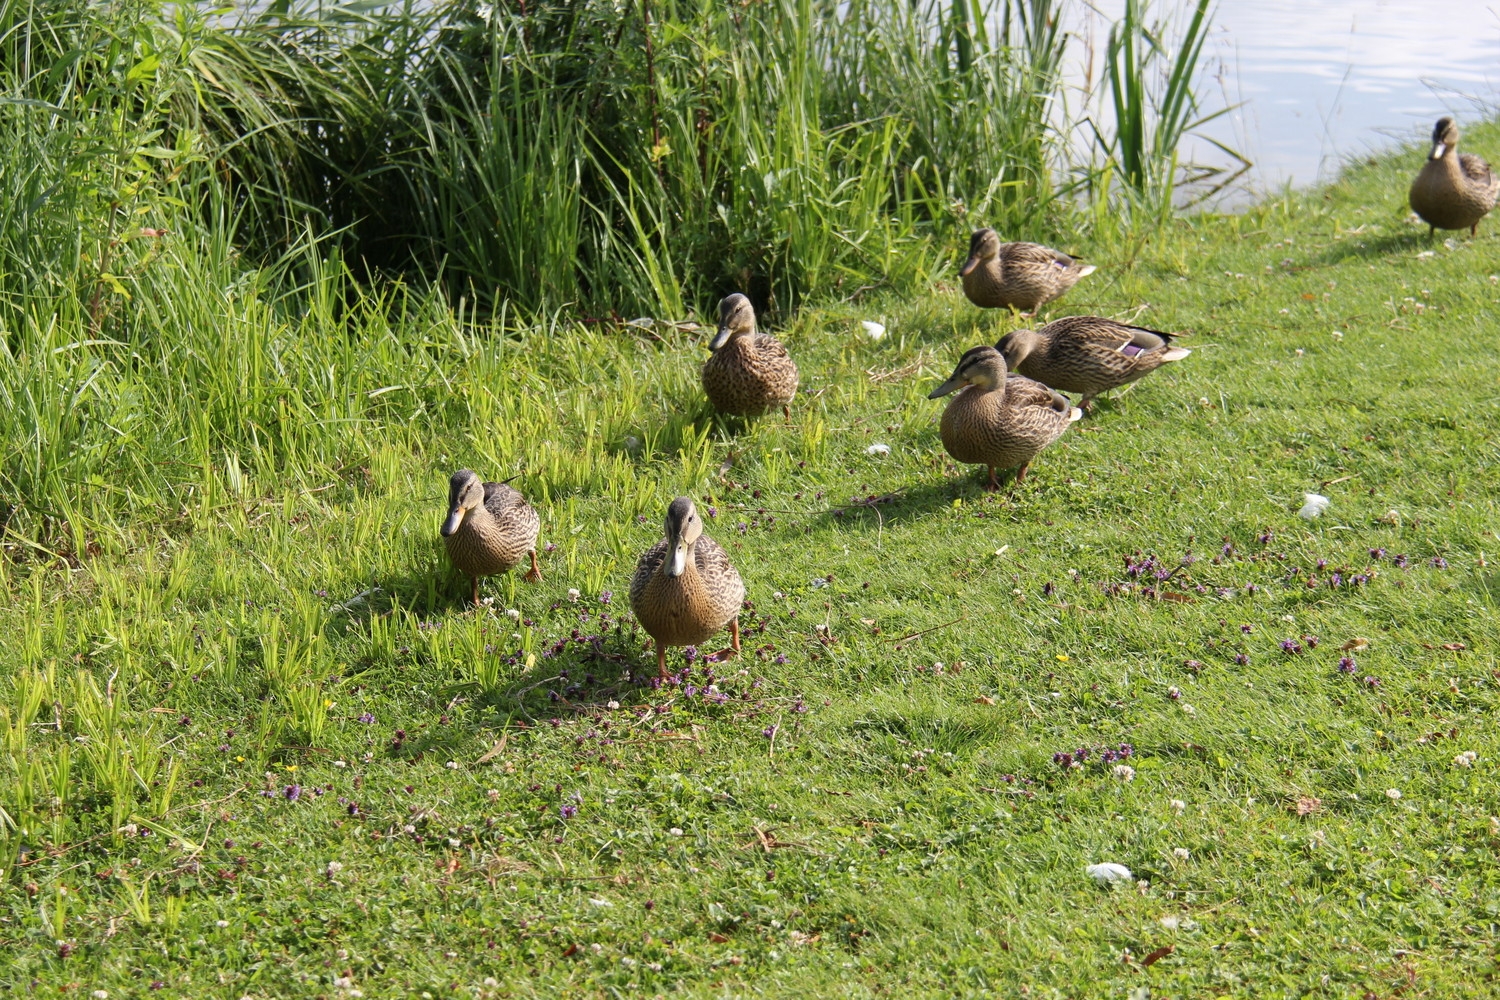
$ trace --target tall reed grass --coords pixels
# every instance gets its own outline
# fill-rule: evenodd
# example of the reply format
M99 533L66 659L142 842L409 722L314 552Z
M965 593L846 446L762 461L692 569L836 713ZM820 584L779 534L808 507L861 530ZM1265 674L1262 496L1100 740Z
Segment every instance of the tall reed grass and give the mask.
M0 517L21 548L51 558L108 546L122 523L207 508L251 490L259 476L357 468L372 450L461 428L485 402L453 397L450 370L474 362L468 326L499 336L544 317L615 318L700 314L728 289L745 289L774 316L803 300L918 287L948 264L970 228L984 223L1019 237L1049 238L1080 221L1052 184L1059 139L1048 123L1065 42L1053 0L770 0L749 6L708 0L553 0L536 4L260 4L232 17L215 8L142 0L0 4L0 328L7 357L0 378ZM1122 99L1120 154L1141 184L1160 183L1175 135L1192 123L1190 78L1207 10L1200 3L1165 109L1140 95ZM1120 41L1121 61L1145 35L1133 0Z

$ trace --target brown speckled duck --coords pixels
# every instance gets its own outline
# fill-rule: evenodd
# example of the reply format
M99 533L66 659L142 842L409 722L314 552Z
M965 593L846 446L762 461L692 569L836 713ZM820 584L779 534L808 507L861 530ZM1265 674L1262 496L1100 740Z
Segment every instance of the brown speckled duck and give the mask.
M539 515L516 490L505 484L481 481L473 471L465 469L454 473L450 479L448 514L439 530L452 564L471 579L473 603L479 605L479 577L505 573L521 562L529 553L531 566L524 578L531 583L541 579L535 547L540 525Z
M1024 312L1033 312L1040 306L1065 294L1078 280L1094 271L1095 266L1082 264L1068 255L1034 243L1022 242L1002 243L994 229L985 228L972 233L968 259L959 271L966 297L975 305L984 308L1011 308Z
M1004 356L993 347L981 346L965 352L952 376L929 395L930 400L961 390L945 409L940 422L941 439L949 455L959 462L989 466L988 490L997 490L996 469L1017 467L1016 485L1024 480L1029 463L1037 453L1055 441L1082 414L1066 398L1046 386L1020 375L1008 375Z
M701 376L703 387L715 409L726 414L753 416L779 406L789 421L789 404L795 396L799 372L785 348L776 338L756 331L755 312L748 298L736 292L721 300L719 327L709 346L712 353L703 366Z
M1018 330L1003 336L996 346L1012 370L1060 391L1083 393L1079 406L1086 411L1097 394L1141 378L1161 365L1187 357L1192 351L1171 345L1172 334L1119 323L1100 317L1068 317L1045 325L1037 330Z
M696 645L709 639L728 624L732 646L716 654L720 660L740 652L741 645L737 619L745 596L745 586L724 550L702 531L701 519L691 498L678 497L669 506L665 520L665 537L640 557L630 585L630 602L637 619L655 641L659 677L666 677L666 647Z
M1409 191L1409 205L1429 226L1429 236L1438 228L1455 230L1469 228L1472 236L1477 235L1477 224L1495 206L1500 190L1500 178L1495 175L1486 161L1475 155L1458 153L1459 130L1451 117L1443 117L1437 121L1432 134L1432 147L1427 161L1414 180Z

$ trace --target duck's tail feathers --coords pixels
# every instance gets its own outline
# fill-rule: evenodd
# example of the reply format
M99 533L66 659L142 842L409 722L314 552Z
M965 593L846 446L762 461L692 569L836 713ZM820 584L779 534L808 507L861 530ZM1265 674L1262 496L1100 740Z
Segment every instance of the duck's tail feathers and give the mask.
M1167 350L1162 356L1163 362L1169 362L1184 359L1192 353L1190 349L1178 347Z
M1076 422L1083 418L1084 414L1083 410L1074 406L1069 413L1069 423Z
M1078 267L1078 275L1080 278L1088 276L1098 269L1096 265L1089 264Z

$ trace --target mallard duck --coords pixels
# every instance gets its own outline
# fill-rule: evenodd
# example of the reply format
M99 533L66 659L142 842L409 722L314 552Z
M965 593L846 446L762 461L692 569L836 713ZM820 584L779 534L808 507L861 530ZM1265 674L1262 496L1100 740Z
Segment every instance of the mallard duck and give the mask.
M984 308L1011 308L1024 312L1032 312L1040 306L1065 294L1078 280L1094 271L1095 266L1082 264L1068 255L1034 243L1018 242L1002 243L994 229L985 228L972 233L968 259L959 271L966 297L975 305Z
M722 659L735 654L741 649L738 620L746 588L723 548L702 532L701 518L691 498L678 496L670 505L665 516L665 537L640 557L630 585L630 603L637 619L655 641L659 677L666 678L666 647L703 643L728 625L732 646L716 654Z
M940 422L941 439L949 455L959 462L989 466L988 490L997 490L996 468L1018 468L1015 484L1024 481L1029 463L1036 454L1057 439L1082 414L1063 395L1029 378L1008 374L1004 356L993 347L981 346L966 351L951 377L928 395L931 400L962 389L945 409Z
M1500 190L1500 178L1495 175L1486 161L1475 155L1457 153L1459 131L1453 119L1445 116L1437 121L1433 131L1431 153L1409 189L1409 202L1412 210L1429 223L1429 237L1438 228L1458 230L1469 227L1472 237L1477 235L1477 224L1495 206Z
M721 300L718 331L708 346L712 353L703 366L701 376L704 389L714 407L724 414L754 416L778 405L790 421L789 404L795 396L798 383L798 370L784 347L775 337L757 332L755 312L748 298L735 292Z
M1171 345L1172 334L1119 323L1100 317L1067 317L1034 330L1018 330L1005 335L996 345L1010 369L1055 389L1083 394L1079 406L1087 411L1095 395L1133 381L1166 363L1186 358L1192 351Z
M439 531L453 566L471 579L473 603L479 605L479 578L506 572L521 562L529 553L531 566L524 579L533 583L541 579L535 547L540 525L539 515L514 488L501 483L484 482L471 470L463 469L450 477L448 513Z

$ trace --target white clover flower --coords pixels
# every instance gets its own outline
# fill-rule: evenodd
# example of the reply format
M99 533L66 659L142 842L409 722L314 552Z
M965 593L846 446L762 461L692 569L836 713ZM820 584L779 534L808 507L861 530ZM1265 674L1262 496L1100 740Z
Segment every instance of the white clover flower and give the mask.
M1186 807L1185 801L1178 799L1171 799L1169 802L1169 807L1177 813L1182 813Z
M886 327L881 323L867 320L861 321L861 325L871 340L880 340L886 335Z
M1402 796L1401 790L1395 788L1388 788L1385 793L1386 796L1393 801L1399 800Z
M567 595L569 600L574 602L578 601L581 595L580 591L576 588L568 588Z
M514 620L520 619L521 615L518 609L510 608L505 611L506 616Z
M325 867L325 873L327 877L332 878L343 870L343 864L335 860L327 863Z
M446 762L445 767L450 770L457 770L459 766L456 761L449 760L451 761Z
M1185 848L1179 847L1173 849L1173 855L1176 859L1184 861L1188 860L1190 856L1189 850Z
M456 838L449 838L447 841L448 846L455 849L461 846L462 841Z
M229 921L222 919L216 921L216 927L223 929L229 927Z
M1463 768L1472 768L1478 756L1475 751L1470 750L1459 754L1452 760L1455 766Z
M1133 781L1136 773L1134 768L1128 765L1122 764L1118 764L1113 768L1112 773L1114 777L1122 782L1127 783Z
M890 454L890 446L883 443L874 443L867 447L866 451L867 455L874 456L882 456Z
M684 833L683 829L679 827L671 827L668 832L672 837L682 837Z
M341 759L333 762L333 767L342 769L347 767L347 762Z

